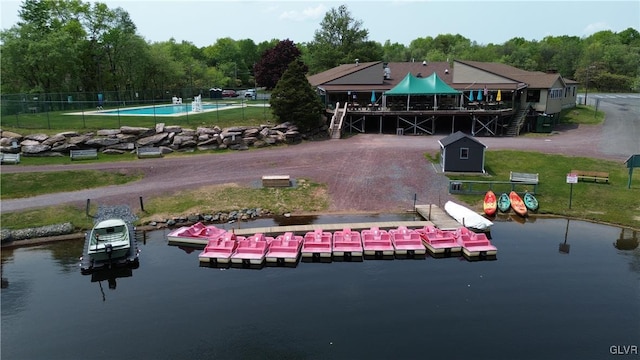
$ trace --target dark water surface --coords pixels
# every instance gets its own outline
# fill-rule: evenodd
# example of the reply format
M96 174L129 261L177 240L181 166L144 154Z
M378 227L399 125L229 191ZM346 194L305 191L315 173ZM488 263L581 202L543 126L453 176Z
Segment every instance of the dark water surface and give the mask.
M92 282L91 276L81 276L77 263L83 244L77 241L2 251L3 277L9 284L2 291L2 359L471 359L578 359L635 358L639 355L611 355L612 351L640 345L640 252L636 235L629 230L577 221L542 219L530 223L496 222L491 235L499 253L496 261L469 262L461 258L410 260L367 260L363 262L301 263L295 268L233 269L226 270L198 267L198 250L190 252L167 244L166 231L151 232L141 247L140 267L118 279L116 289L110 289L107 280Z

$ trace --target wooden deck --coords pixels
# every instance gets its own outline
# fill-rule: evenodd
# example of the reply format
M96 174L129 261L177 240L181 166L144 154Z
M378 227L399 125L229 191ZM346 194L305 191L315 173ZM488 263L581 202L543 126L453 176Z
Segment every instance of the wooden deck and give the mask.
M426 220L410 221L397 221L373 222L321 224L299 225L264 227L242 228L232 230L235 234L245 236L250 236L257 233L262 233L268 235L278 235L287 232L291 232L302 235L309 232L319 229L332 232L348 228L359 231L373 227L377 227L381 229L391 229L400 226L405 226L409 228L420 228L430 225L445 230L457 229L460 225L442 209L435 205L416 205L416 211ZM197 239L191 239L187 240L170 240L168 245L189 246L203 247L207 244L207 240Z
M425 219L433 223L433 227L434 226L442 230L454 230L461 226L460 224L442 209L436 205L430 204L432 205L416 205L416 211Z

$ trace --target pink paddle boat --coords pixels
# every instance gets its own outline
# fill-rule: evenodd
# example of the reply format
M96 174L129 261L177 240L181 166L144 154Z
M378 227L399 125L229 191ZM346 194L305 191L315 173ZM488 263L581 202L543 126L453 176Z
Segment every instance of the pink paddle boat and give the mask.
M304 237L295 235L291 232L286 232L286 233L278 236L272 241L266 254L266 262L271 263L276 263L280 262L289 263L294 263L298 261Z
M325 232L321 229L316 229L315 231L306 233L303 239L303 243L301 251L302 258L331 258L332 254L332 234L329 232Z
M261 265L265 260L266 254L269 248L270 242L274 239L271 237L267 237L260 232L245 239L238 241L238 245L235 252L231 257L232 264L240 264Z
M361 239L361 235L359 232L351 230L350 228L345 228L340 231L335 231L333 235L333 256L338 257L363 257L363 247Z
M405 226L399 226L398 228L389 230L395 250L395 254L403 256L426 255L426 249L422 242L420 235L416 230L409 229Z
M430 225L429 225L417 230L421 237L424 244L429 252L434 255L445 255L453 253L459 253L462 249L461 245L457 243L455 231L450 231L442 230Z
M174 241L178 242L186 240L186 241L193 242L193 240L202 240L202 244L208 244L209 240L220 238L228 231L218 228L213 225L205 225L200 222L198 222L190 226L181 227L172 231L167 234L167 239L170 241Z
M394 249L390 234L385 230L381 230L377 227L373 227L366 230L361 231L364 255L375 256L394 256Z
M199 255L199 260L201 263L228 264L232 255L236 249L239 242L237 241L247 239L243 236L237 236L233 233L226 232L222 237L210 240L203 251Z
M471 258L478 257L495 256L497 253L497 248L491 244L485 233L476 233L471 231L465 227L459 227L456 231L456 239L458 243L462 247L462 251L464 255Z

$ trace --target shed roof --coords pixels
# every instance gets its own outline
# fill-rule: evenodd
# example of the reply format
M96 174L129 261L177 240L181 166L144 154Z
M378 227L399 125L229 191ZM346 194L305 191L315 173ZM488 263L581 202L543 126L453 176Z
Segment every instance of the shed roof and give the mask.
M460 140L464 138L468 138L477 143L483 147L486 148L487 146L479 141L474 137L459 131L456 132L446 137L441 139L438 141L441 147L445 147Z

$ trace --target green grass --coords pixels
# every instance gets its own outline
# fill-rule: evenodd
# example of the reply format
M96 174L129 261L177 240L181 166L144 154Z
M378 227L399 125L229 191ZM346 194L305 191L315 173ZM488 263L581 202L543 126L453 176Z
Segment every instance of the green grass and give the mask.
M536 196L540 204L539 214L554 214L622 225L638 228L640 224L640 174L634 174L631 190L627 188L628 180L628 170L623 163L597 159L578 157L569 157L532 152L516 151L486 151L486 169L490 176L450 176L455 180L508 181L510 171L539 174L539 183ZM572 206L569 210L570 185L566 183L566 176L572 169L608 172L610 177L609 183L580 182L573 185ZM483 195L460 195L459 199L481 210Z
M592 124L599 124L604 121L605 117L605 113L601 111L596 112L594 108L586 106L581 105L577 105L575 108L571 108L562 110L560 114L561 123L568 124L583 124L587 125Z
M0 174L0 198L3 200L29 197L58 192L74 191L111 185L119 185L138 180L142 178L142 174L136 173L117 172L109 171L77 170L79 171L43 172L21 173L4 173Z

